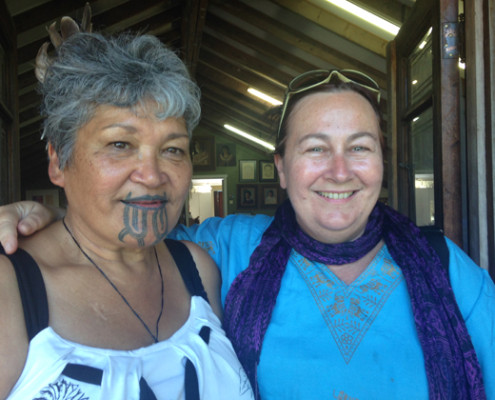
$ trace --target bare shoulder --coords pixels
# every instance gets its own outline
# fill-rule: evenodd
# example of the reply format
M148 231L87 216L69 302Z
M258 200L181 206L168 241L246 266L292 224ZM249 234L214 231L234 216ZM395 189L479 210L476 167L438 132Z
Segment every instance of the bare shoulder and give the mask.
M3 304L0 308L0 350L0 377L0 398L5 398L15 384L21 373L26 359L28 346L28 341L24 319L23 309L18 287L16 275L10 260L6 256L0 255L0 304Z
M221 318L222 314L222 309L220 297L220 291L221 279L219 269L213 260L206 251L196 244L189 241L181 241L189 250L195 262L204 287L207 293L210 304L214 312Z

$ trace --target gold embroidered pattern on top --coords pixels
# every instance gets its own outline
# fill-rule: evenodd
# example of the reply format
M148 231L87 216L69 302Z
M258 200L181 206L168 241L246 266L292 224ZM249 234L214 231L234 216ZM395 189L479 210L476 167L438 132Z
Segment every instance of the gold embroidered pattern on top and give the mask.
M211 255L213 255L216 253L214 247L214 245L212 241L200 241L196 243L205 250Z
M383 257L383 248L364 272L350 286L344 283L323 264L313 263L300 255L294 252L296 264L312 295L346 363L349 363L362 340L396 286L402 281L403 277L398 267L393 264L392 260Z

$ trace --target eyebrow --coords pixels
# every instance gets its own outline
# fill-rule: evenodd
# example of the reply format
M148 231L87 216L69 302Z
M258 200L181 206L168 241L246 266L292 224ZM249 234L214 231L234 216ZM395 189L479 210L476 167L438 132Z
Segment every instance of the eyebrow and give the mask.
M129 133L131 134L135 134L138 130L132 124L120 123L113 123L103 127L102 130L105 130L115 128L121 128L125 130ZM169 139L184 138L189 138L189 135L186 131L185 133L179 132L169 134L167 138Z
M379 137L374 134L370 132L365 131L363 132L356 132L348 136L346 140L348 142L350 142L356 139L363 137L369 137L373 139L374 140L378 140L379 142ZM299 145L303 143L308 140L314 139L325 140L329 137L329 135L324 133L312 133L305 136L298 141Z
M132 125L123 123L112 123L108 125L107 125L102 128L102 130L105 130L115 128L121 128L125 130L131 132L129 133L133 133L138 130Z

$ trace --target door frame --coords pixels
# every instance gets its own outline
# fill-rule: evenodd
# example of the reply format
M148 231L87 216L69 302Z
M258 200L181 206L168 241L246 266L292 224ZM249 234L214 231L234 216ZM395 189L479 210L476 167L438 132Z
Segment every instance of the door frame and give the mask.
M433 110L433 140L435 184L434 188L435 200L435 227L441 230L456 243L462 246L462 202L461 167L459 85L458 56L442 53L446 24L456 27L458 16L458 0L417 0L410 16L404 23L395 39L389 44L388 51L389 83L388 137L390 142L391 152L390 164L392 168L388 178L391 183L391 205L410 217L414 217L413 190L414 182L411 178L411 160L408 127L408 115L411 111L406 103L407 95L407 59L426 32L432 27L432 39L433 65L432 72L433 84L431 97L426 99L417 107L425 107L429 101Z

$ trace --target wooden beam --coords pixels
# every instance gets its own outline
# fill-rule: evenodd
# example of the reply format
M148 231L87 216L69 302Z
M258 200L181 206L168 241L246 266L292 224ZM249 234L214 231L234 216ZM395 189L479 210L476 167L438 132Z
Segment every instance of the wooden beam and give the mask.
M398 191L398 173L399 169L398 156L399 151L398 142L399 123L398 114L397 84L398 80L397 73L398 69L397 44L395 40L389 43L388 52L388 69L389 73L388 94L388 108L387 113L388 117L387 126L387 145L389 165L387 178L388 200L388 204L395 209L399 210Z
M468 186L467 191L468 199L469 241L468 253L475 262L494 273L493 246L493 228L488 226L494 222L489 220L494 207L492 194L487 193L493 183L488 184L487 179L491 174L488 169L487 157L491 158L491 154L487 154L486 143L493 140L492 124L487 126L487 115L492 109L487 97L494 96L493 85L493 68L494 54L489 52L494 47L493 36L484 36L491 30L492 35L495 28L493 17L489 18L484 12L484 6L490 5L492 13L495 6L494 0L484 1L465 2L466 30L466 104L467 164ZM487 203L487 195L492 198L492 202ZM487 87L492 89L487 91Z
M273 66L272 64L265 62L264 58L253 56L228 43L221 38L215 37L205 32L203 36L202 49L207 49L220 56L223 55L234 61L236 65L241 65L245 68L260 76L274 84L280 85L281 88L285 88L287 84L293 77L293 76Z
M208 0L186 0L186 3L183 9L182 24L182 45L183 59L189 69L191 76L195 76L197 63L199 56L203 32L208 4Z
M245 109L247 110L246 114L253 115L262 115L267 111L268 107L260 102L256 101L242 93L234 91L229 87L220 86L213 76L209 75L207 76L201 76L201 88L203 96L207 99L209 98L213 98L217 101L220 99L230 105L234 108L238 108L241 112Z
M438 121L442 138L441 142L442 196L444 218L443 222L445 234L462 248L462 204L460 148L460 93L459 89L460 82L458 66L458 57L453 58L444 54L441 39L444 32L444 24L458 21L458 5L457 0L439 0L439 7L438 20L433 22L437 27L437 34L433 33L437 47L433 52L440 55L438 74L432 75L438 77L440 86L438 90L441 95L436 98L439 112Z
M2 59L2 104L0 104L0 122L3 131L0 135L1 145L4 151L0 155L0 203L8 203L20 200L20 148L18 108L18 86L16 78L18 65L16 49L16 45L17 41L15 27L3 0L0 4L0 39L2 43L3 56Z
M386 88L386 81L385 74L371 67L352 55L340 51L333 47L328 46L310 37L294 27L290 27L275 19L269 17L242 3L238 2L234 5L227 3L221 8L233 16L239 15L251 25L267 32L267 37L275 37L290 45L318 58L331 65L341 69L357 69L373 77L379 84L381 88Z
M236 64L231 63L230 59L221 59L216 55L205 49L203 49L201 55L201 63L203 63L214 67L226 74L244 83L246 87L244 94L247 94L247 88L252 86L271 96L281 99L284 93L284 87L279 85L274 85L272 81L267 80L254 73L250 70Z
M209 13L207 17L206 28L207 32L213 32L217 35L223 36L248 48L254 50L260 58L264 58L272 63L284 65L286 67L301 73L308 70L314 69L315 65L293 56L289 53L266 41L258 38L250 33L214 15Z
M297 14L301 15L311 21L329 30L358 45L362 46L383 57L386 57L386 48L388 41L383 39L356 25L354 25L310 2L298 0L271 0L279 5ZM376 3L376 0L372 0Z
M61 1L53 0L44 3L27 11L13 17L14 22L18 34L34 28L37 26L45 24L49 21L52 22L60 16L69 15L76 19L77 10L79 10L82 17L82 11L85 5L88 0L83 0ZM90 3L97 1L95 0L89 0Z
M92 18L94 29L103 32L114 32L118 30L145 31L157 30L160 25L167 24L171 24L175 21L179 21L181 16L180 7L174 7L168 8L159 13L155 13L149 17L142 19L139 22L129 17L145 10L144 6L151 7L156 6L156 0L141 0L138 2L133 2L127 6L113 8ZM34 67L34 59L41 45L49 40L48 33L39 39L31 42L19 48L18 53L19 65L30 62ZM61 15L52 13L50 17L47 16L44 22L47 25L54 21L60 22Z
M401 3L396 0L382 0L378 1L374 0L353 0L353 3L374 14L379 16L393 23L400 25L407 19L411 11L411 7Z

